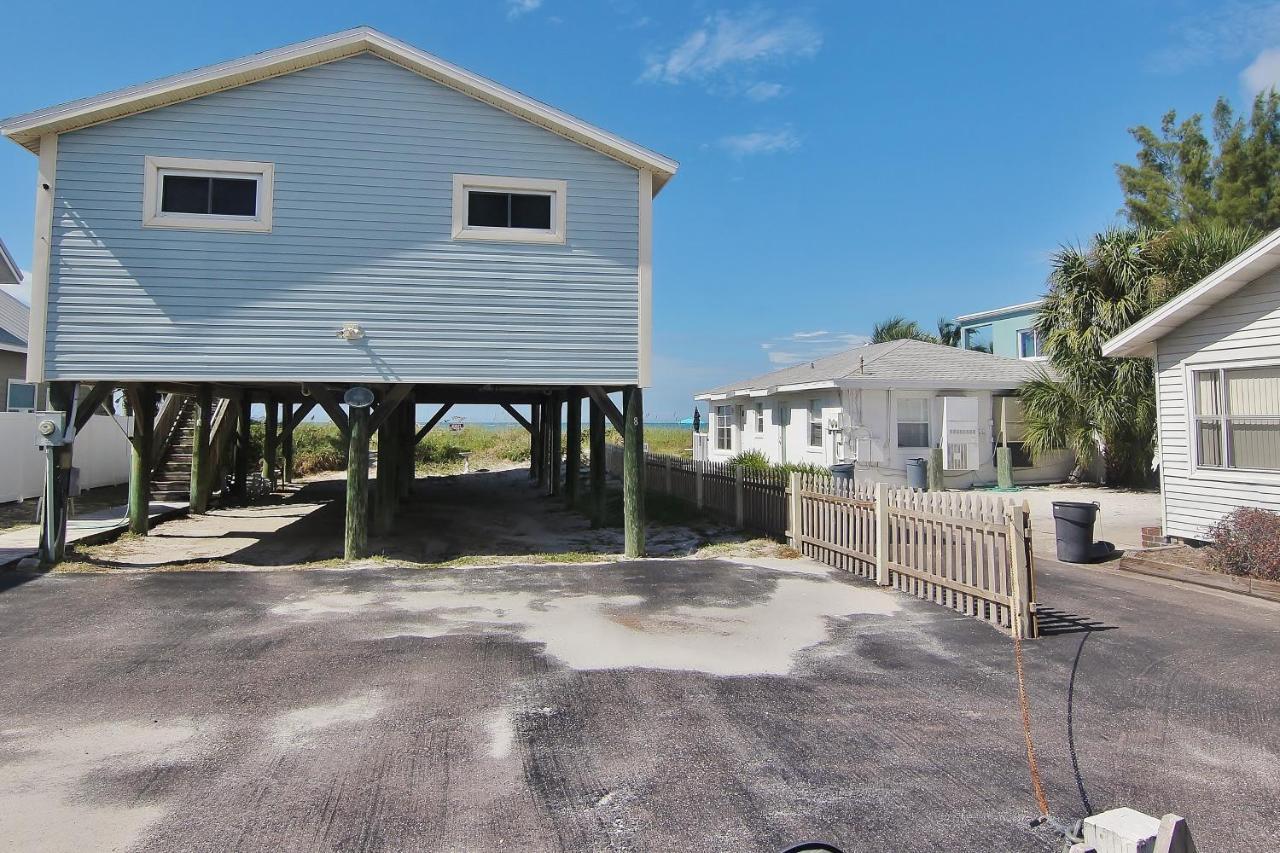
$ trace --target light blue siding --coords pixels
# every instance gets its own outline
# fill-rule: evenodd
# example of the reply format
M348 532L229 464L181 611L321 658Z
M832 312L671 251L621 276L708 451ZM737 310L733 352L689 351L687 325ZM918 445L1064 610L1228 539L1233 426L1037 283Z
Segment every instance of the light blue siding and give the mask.
M992 354L1012 358L1020 358L1018 331L1033 328L1039 308L1031 308L1011 311L992 317L966 322L961 325L961 341L960 346L964 346L966 330L989 328L989 337L993 345Z
M622 384L638 379L638 174L633 168L371 55L363 55L62 135L59 140L46 345L48 378L175 378L279 381L304 380ZM143 172L146 155L272 162L275 166L273 230L269 233L186 231L142 227ZM452 176L460 172L568 181L566 245L495 243L451 240ZM345 323L359 323L366 339L353 344L335 337Z

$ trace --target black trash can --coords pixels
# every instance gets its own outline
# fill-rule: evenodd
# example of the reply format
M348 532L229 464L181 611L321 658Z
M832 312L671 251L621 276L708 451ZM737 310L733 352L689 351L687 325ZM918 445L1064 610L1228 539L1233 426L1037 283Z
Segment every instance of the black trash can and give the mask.
M838 463L830 466L830 470L833 480L838 481L852 481L854 478L854 463Z
M1093 531L1099 509L1097 502L1081 502L1055 501L1052 506L1056 532L1056 552L1058 560L1074 563L1086 563L1092 561L1094 548Z
M928 461L924 458L915 458L906 461L906 481L907 487L914 489L928 489Z

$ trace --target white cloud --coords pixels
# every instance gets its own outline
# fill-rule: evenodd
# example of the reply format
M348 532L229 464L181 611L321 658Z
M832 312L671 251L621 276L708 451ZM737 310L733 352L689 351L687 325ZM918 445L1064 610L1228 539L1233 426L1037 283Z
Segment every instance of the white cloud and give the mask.
M1269 89L1280 83L1280 49L1272 48L1261 51L1250 65L1241 72L1241 81L1250 95Z
M759 131L723 137L718 142L719 146L735 157L743 157L751 155L794 151L800 146L801 140L789 127L768 131Z
M789 366L855 348L870 343L870 338L866 335L850 333L837 333L824 330L809 332L797 332L761 343L761 347L765 352L770 364L777 367Z
M507 0L507 19L513 20L538 9L542 4L543 0Z
M1148 65L1154 70L1164 72L1179 72L1194 67L1216 62L1239 59L1280 43L1280 0L1265 0L1261 2L1230 2L1207 14L1183 18L1171 25L1172 43L1149 57Z
M773 82L766 82L762 81L753 84L747 87L744 93L748 98L757 101L764 101L776 98L786 94L788 88L781 84Z
M673 48L650 57L642 80L677 84L689 81L698 81L709 84L719 82L741 69L755 65L780 62L815 55L822 43L822 35L808 20L798 16L781 17L763 8L754 8L741 13L715 12Z

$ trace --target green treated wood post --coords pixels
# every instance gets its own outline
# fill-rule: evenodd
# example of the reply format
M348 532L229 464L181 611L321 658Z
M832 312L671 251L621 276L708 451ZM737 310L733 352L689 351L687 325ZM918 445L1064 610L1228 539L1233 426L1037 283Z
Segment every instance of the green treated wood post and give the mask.
M1006 446L996 448L996 461L998 484L999 488L1004 489L1012 489L1014 486L1011 450Z
M67 443L50 449L46 467L46 478L42 508L39 547L40 562L50 565L61 562L65 558L66 532L69 509L69 495L73 448L73 444ZM76 387L74 382L54 382L49 385L48 402L50 409L64 413L64 428L71 428L72 408Z
M189 493L189 511L194 514L202 514L207 511L209 491L208 487L211 476L209 469L211 448L210 439L210 426L212 414L212 395L208 385L200 385L195 396L195 415L193 427L193 438Z
M628 557L643 557L645 553L645 532L644 481L645 462L643 416L643 395L640 387L631 387L624 394L624 449L623 484L624 554Z
M929 491L945 491L944 472L944 456L941 448L933 448L930 452L927 473Z
M582 396L575 388L569 394L567 400L567 423L565 477L564 495L567 506L574 507L577 501L581 464L581 418Z
M597 528L604 526L606 520L605 419L604 411L592 400L589 405L589 449L591 517L592 527Z
M550 443L552 406L549 399L544 399L541 404L542 412L541 418L540 451L540 461L538 483L540 488L545 492L550 488Z
M369 454L368 407L349 406L348 460L346 486L344 558L348 560L360 559L368 555L368 462Z
M416 473L415 438L416 430L416 405L411 397L401 404L401 411L398 416L401 431L397 443L399 458L397 485L397 506L400 499L406 499L412 494Z
M541 447L542 407L540 403L531 403L530 408L530 421L531 425L530 436L530 464L529 475L530 479L535 481L539 478L541 461Z
M246 390L238 402L237 439L232 493L235 499L242 501L247 498L247 485L251 446L251 408L252 402L250 394Z
M294 478L294 439L292 421L294 413L294 405L290 403L283 403L282 428L283 482L287 484L292 482Z
M264 433L264 458L263 462L265 469L264 475L270 484L271 490L275 492L277 485L278 441L278 422L279 405L274 399L268 399L265 406Z
M563 492L562 465L563 407L563 395L558 392L553 396L551 409L550 452L550 495L559 497Z
M130 479L129 506L129 532L143 536L147 535L149 527L149 507L151 495L151 463L154 439L154 424L156 413L156 393L151 385L138 386L135 398Z
M398 412L385 420L378 429L377 459L374 504L374 534L383 535L389 532L393 526L398 485L397 480L397 471L399 459L398 440L402 419L397 420Z

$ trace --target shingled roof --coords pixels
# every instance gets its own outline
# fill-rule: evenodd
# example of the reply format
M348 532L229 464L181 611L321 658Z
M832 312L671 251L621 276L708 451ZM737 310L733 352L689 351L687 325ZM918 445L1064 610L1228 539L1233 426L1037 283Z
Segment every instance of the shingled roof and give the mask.
M1040 363L914 340L899 340L878 344L871 344L705 391L694 396L700 399L826 387L975 389L1012 389L1039 375L1043 369Z

